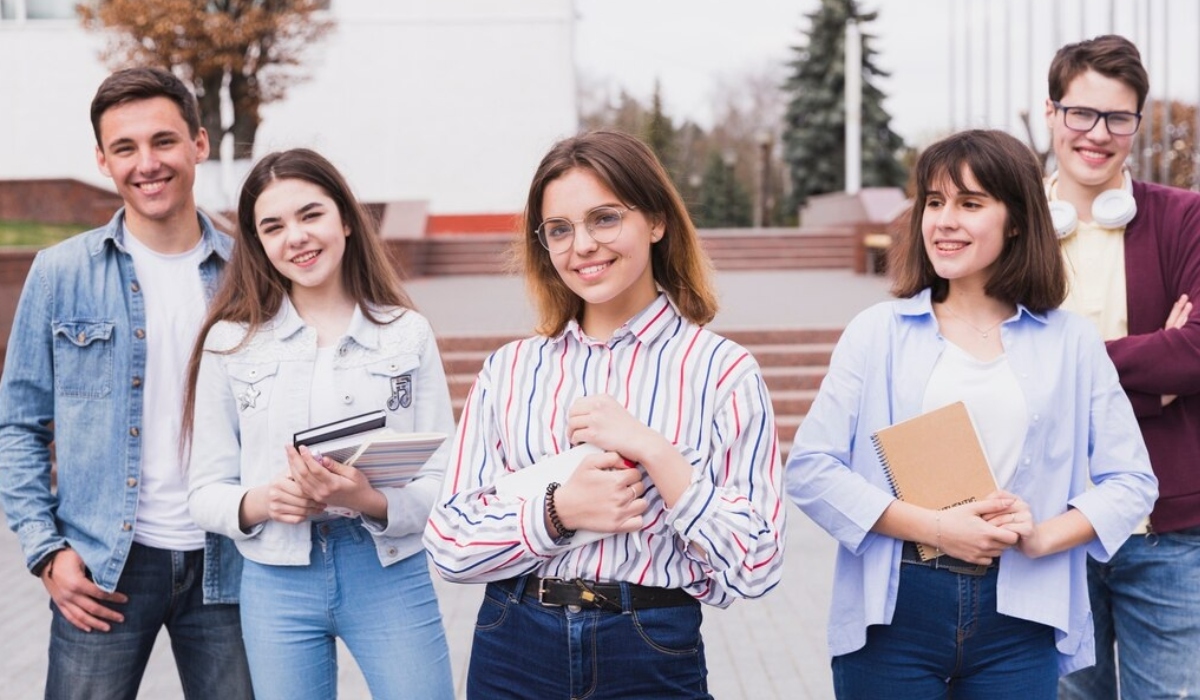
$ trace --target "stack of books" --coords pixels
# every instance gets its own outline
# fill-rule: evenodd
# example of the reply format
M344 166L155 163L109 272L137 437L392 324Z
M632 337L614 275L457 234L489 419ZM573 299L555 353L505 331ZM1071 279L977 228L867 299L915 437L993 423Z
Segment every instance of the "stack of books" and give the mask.
M310 450L362 471L374 487L403 486L412 480L429 458L448 437L442 433L402 433L386 428L386 411L376 410L294 433L294 447L308 446Z

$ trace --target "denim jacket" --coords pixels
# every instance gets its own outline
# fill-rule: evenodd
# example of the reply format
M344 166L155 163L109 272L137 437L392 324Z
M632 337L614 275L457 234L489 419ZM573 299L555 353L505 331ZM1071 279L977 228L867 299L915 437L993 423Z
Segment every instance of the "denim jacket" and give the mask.
M120 209L108 224L38 252L26 280L12 327L0 390L0 495L10 528L17 533L30 569L51 551L70 545L80 555L100 589L114 591L132 544L140 484L143 381L146 361L145 310L132 259L124 247L124 211ZM242 562L229 540L210 535L206 540L204 595L205 603L236 603ZM206 255L199 268L206 295L211 298L234 245L230 238L216 231L204 215L199 216ZM57 490L51 488L51 440L56 448Z
M225 321L215 324L206 337L196 390L193 446L189 462L189 508L199 527L231 537L246 558L265 565L308 565L312 543L309 523L291 524L268 520L244 531L239 526L239 507L247 490L269 482L287 469L285 446L291 444L294 433L308 428L313 374L317 355L317 331L304 323L286 296L278 314L244 343L245 326ZM399 432L440 432L451 436L454 426L448 387L432 329L426 319L412 310L371 308L373 317L391 321L376 325L357 307L345 334L337 343L332 369L346 416L386 408L388 427ZM388 502L386 523L362 516L363 527L372 535L380 563L386 566L423 551L422 532L440 488L452 440L445 441L407 486L381 488Z

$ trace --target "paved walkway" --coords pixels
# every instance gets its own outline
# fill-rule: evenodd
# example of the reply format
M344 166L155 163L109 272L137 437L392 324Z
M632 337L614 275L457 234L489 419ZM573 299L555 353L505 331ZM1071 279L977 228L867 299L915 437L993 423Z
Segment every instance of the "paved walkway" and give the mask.
M789 531L782 584L761 600L737 602L727 610L706 608L703 629L710 675L710 689L718 699L774 700L826 700L832 696L824 632L832 582L833 541L794 508L789 506ZM840 271L766 272L727 272L717 275L723 305L713 329L841 327L859 310L887 297L885 281ZM0 697L22 700L42 697L50 616L43 586L25 571L15 536L5 528L0 531L0 589L6 593L0 623ZM415 301L441 334L515 334L528 332L533 320L519 279L498 277L458 277L414 280L407 285ZM482 590L480 586L450 584L435 579L449 642L456 684L462 698L474 618ZM165 636L159 639L139 697L144 700L171 700L182 696ZM342 649L339 688L343 700L369 699L364 681L349 655Z

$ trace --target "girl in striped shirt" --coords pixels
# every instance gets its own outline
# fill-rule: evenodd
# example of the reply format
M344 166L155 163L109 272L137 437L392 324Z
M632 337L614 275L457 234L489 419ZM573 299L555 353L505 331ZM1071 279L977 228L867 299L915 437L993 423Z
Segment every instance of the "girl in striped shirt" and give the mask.
M761 596L777 584L781 572L784 518L780 463L772 408L760 369L747 350L703 328L716 311L711 266L677 191L653 153L637 139L619 133L595 132L558 142L542 160L530 188L518 252L541 319L536 336L508 344L488 357L463 409L448 474L424 537L441 576L456 582L488 582L477 622L468 677L468 697L504 698L631 697L708 698L699 602L725 608L736 598ZM570 472L515 494L504 488L505 478L581 444L589 451Z

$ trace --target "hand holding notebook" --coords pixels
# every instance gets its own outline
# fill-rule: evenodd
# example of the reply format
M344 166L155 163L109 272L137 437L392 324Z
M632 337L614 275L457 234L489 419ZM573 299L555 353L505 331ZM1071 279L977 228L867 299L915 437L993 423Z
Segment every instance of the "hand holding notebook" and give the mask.
M964 403L960 401L879 430L871 437L897 498L911 504L936 510L941 510L982 499L997 489L996 483L975 427ZM934 548L918 543L917 547L923 561L936 557Z

